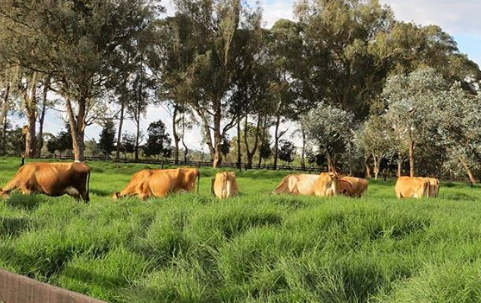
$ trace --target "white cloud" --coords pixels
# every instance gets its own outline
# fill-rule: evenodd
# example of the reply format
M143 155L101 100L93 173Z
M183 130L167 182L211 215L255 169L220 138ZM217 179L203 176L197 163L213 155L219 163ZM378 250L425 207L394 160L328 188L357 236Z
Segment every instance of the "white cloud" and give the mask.
M481 19L479 15L481 11L481 1L477 0L463 0L459 1L447 0L380 0L380 3L389 5L395 12L396 19L406 21L412 21L418 24L424 25L435 24L441 26L443 30L454 36L462 34L464 35L468 34L477 37L481 37Z
M269 29L277 20L282 19L293 19L293 1L276 1L269 3L262 3L263 11L263 18L265 22L264 26Z

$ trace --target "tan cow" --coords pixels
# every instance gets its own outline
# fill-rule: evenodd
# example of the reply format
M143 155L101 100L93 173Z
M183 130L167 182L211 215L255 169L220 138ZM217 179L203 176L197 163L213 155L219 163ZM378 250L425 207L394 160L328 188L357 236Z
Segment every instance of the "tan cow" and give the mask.
M196 178L199 181L200 175L198 168L178 168L176 169L167 169L163 170L159 169L145 169L140 171L133 175L133 176L125 188L120 192L113 193L112 199L118 199L127 196L137 195L140 199L144 200L151 196L158 197L164 197L170 193L177 192L181 190L192 191L195 189Z
M235 172L221 172L216 174L216 177L212 179L212 184L211 191L216 197L221 199L226 198L233 197L238 195L238 188L236 180L236 176Z
M314 194L317 196L333 196L337 194L337 189L338 179L339 177L337 173L330 172L328 173L324 172L319 175L319 176L314 185Z
M281 194L281 193L297 195L314 195L314 185L316 181L319 177L319 175L309 174L291 174L286 176L282 179L280 183L273 192L273 194Z
M77 201L81 199L86 202L89 202L89 180L91 171L90 167L83 163L30 163L21 167L13 178L7 184L3 189L0 189L0 195L4 198L8 198L10 192L18 188L24 194L45 194L51 196L60 196L67 194L75 198Z
M436 178L426 178L429 182L429 197L437 197L439 193L439 180Z
M352 197L361 197L367 190L368 186L368 182L366 179L347 176L339 176L337 184L337 193L340 194Z
M402 176L397 179L395 187L395 193L398 198L420 198L429 196L429 182L426 178L416 177L404 177Z

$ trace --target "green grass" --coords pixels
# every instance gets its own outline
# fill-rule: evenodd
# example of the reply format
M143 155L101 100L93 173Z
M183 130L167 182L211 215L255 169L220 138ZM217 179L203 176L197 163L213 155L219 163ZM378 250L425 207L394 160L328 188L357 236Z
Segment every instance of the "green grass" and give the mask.
M331 198L275 196L269 194L287 172L259 171L237 172L241 196L221 202L210 195L210 179L216 172L211 169L201 169L200 194L185 193L143 202L133 197L115 202L110 199L111 194L125 186L132 174L147 166L141 165L92 162L91 204L78 203L68 196L53 198L41 195L31 196L13 195L8 201L0 201L0 267L55 285L112 302L369 302L377 303L439 302L481 302L481 189L457 183L442 184L439 198L416 200L399 200L394 197L394 180L386 182L371 180L367 196L359 199L340 197ZM0 184L4 185L16 172L20 159L0 158Z

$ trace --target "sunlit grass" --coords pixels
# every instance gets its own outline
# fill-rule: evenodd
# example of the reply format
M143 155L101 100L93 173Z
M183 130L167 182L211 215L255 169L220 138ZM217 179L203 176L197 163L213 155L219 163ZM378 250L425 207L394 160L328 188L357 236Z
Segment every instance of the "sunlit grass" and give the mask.
M92 162L91 204L78 203L68 196L53 198L41 195L31 196L14 195L7 201L0 201L0 267L56 285L112 302L388 302L480 302L481 244L481 200L480 189L457 183L442 183L439 198L418 200L397 200L394 194L394 181L371 180L367 196L354 199L344 197L320 198L269 194L287 172L259 171L237 172L241 196L220 201L210 195L211 178L217 171L210 169L201 169L200 192L173 195L163 199L149 199L143 202L135 198L113 201L109 196L126 185L132 174L147 165ZM20 159L0 158L0 187L16 173Z

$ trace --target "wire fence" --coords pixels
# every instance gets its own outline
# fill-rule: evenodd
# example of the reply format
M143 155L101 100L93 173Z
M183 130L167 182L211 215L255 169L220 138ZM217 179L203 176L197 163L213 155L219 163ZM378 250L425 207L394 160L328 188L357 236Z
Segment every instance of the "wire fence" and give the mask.
M208 161L190 161L179 160L176 164L176 161L171 159L141 159L137 160L128 158L121 158L117 160L111 157L99 156L94 157L85 157L85 161L103 161L116 163L158 165L162 167L167 166L175 166L206 167L212 167L212 162ZM316 166L304 166L278 165L275 167L271 164L253 164L249 167L246 163L241 163L239 166L237 163L225 162L221 162L218 168L226 168L244 170L282 170L299 171L311 173L319 173L323 170ZM59 156L41 155L39 159L72 160L74 160L74 156ZM19 157L16 155L8 155L8 157ZM29 159L28 163L36 159Z

